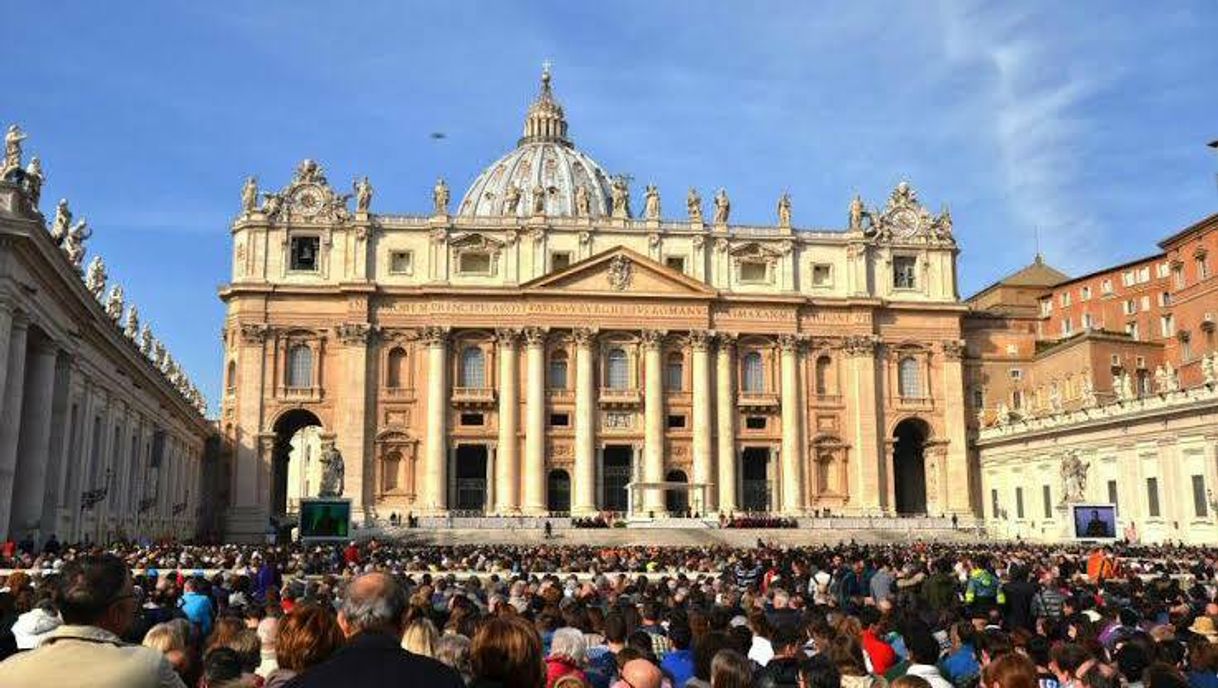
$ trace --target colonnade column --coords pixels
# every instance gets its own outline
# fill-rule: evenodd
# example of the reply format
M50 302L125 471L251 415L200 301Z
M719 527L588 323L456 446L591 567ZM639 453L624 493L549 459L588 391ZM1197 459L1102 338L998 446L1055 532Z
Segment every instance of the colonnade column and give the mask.
M737 510L735 428L736 406L734 387L733 361L735 350L735 342L731 336L721 334L718 338L717 366L716 375L717 391L716 396L718 444L717 450L718 508L720 512L729 513Z
M711 408L710 369L709 353L710 337L706 331L691 331L690 336L692 355L693 439L692 443L693 459L693 484L705 484L714 482L713 470L712 445L713 421ZM699 491L706 497L704 502L694 510L704 514L714 511L717 500L710 491Z
M373 480L365 480L365 473L372 468L367 462L369 444L367 435L368 419L368 368L369 344L372 337L372 328L368 323L353 322L340 324L337 328L338 341L345 347L342 358L342 364L347 381L346 389L351 393L341 401L339 412L339 432L335 442L344 458L343 485L339 486L343 494L352 498L351 515L354 520L365 521L370 520L375 498L371 489ZM180 499L185 497L185 486L180 488ZM186 451L182 457L185 463Z
M644 385L645 389L644 408L644 432L643 483L658 483L664 480L664 451L665 437L662 351L663 333L655 330L644 330L642 334L644 357ZM643 511L660 514L665 511L664 491L650 487L643 490Z
M782 425L781 480L782 511L789 516L803 511L803 491L802 470L804 453L802 443L800 398L799 351L801 343L796 335L783 335L778 338L781 354L781 417Z
M449 398L447 379L447 329L439 327L427 327L422 334L424 343L427 349L428 370L427 381L427 415L424 466L425 506L430 511L439 511L447 508L447 416Z
M11 321L7 360L1 362L6 369L5 386L0 391L0 462L0 504L11 504L14 487L22 402L24 387L26 349L28 329L28 322L24 317L16 316ZM17 535L9 530L9 509L0 509L0 537Z
M591 329L578 328L572 333L576 345L575 360L575 439L572 514L576 516L585 516L596 513L595 488L595 420L596 382L594 371L592 344L594 333Z
M519 511L519 430L518 349L519 331L505 328L497 331L499 362L498 417L498 441L495 459L495 511L501 514Z
M545 492L546 477L545 472L545 350L546 332L539 328L527 328L524 333L526 344L526 445L523 476L523 490L522 509L526 514L541 515L546 511Z
M29 396L25 401L19 443L19 460L16 469L14 484L20 486L12 494L12 518L10 525L14 535L29 530L35 530L35 540L40 542L43 535L40 531L48 468L52 407L54 391L57 348L53 342L44 340L33 346L30 364Z

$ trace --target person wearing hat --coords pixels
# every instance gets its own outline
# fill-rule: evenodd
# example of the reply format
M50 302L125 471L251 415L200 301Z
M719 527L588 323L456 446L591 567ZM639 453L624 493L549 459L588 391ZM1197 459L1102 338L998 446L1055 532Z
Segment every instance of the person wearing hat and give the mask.
M1190 632L1203 638L1211 643L1218 642L1218 629L1213 618L1203 615L1197 615L1188 629Z

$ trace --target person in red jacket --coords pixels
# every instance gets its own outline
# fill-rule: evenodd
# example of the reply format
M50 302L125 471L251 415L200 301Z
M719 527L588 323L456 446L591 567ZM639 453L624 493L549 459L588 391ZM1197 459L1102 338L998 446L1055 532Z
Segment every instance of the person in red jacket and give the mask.
M344 550L343 556L345 564L359 564L359 551L354 541L350 541L348 545Z
M861 645L871 664L873 675L883 675L897 663L897 655L891 646L883 640L882 623L882 616L877 608L870 606L866 606L861 609L858 615L863 628L860 638Z

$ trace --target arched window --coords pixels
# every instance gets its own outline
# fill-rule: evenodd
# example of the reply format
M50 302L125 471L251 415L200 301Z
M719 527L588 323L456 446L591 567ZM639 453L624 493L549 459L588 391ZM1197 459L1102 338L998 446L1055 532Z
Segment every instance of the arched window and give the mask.
M548 388L558 390L564 390L568 388L568 367L567 352L560 350L552 353L549 360L548 379Z
M291 347L288 352L286 384L288 388L307 388L312 386L313 351L306 345L298 344Z
M898 365L898 390L901 397L908 398L919 398L923 397L918 361L912 357L906 357L901 359Z
M679 392L683 390L683 366L684 358L682 354L678 352L674 352L669 354L666 361L664 385L668 391Z
M387 359L387 365L386 386L389 388L399 388L403 386L406 352L400 347L395 347L389 353Z
M226 390L230 393L234 392L236 388L236 383L237 369L236 362L230 360L227 366L226 373Z
M395 450L388 453L384 458L383 473L383 492L389 492L397 489L399 485L399 474L402 458L401 453Z
M626 352L620 348L614 348L609 351L606 357L606 385L609 389L622 390L628 388L628 358Z
M462 351L461 364L460 386L467 388L481 388L486 386L485 367L485 357L481 348L474 346L469 346Z
M759 351L750 351L743 356L742 367L742 387L744 392L763 392L765 388L764 371L762 357Z
M827 355L822 355L816 359L815 372L815 385L817 396L823 396L836 393L836 386L832 378L832 359Z

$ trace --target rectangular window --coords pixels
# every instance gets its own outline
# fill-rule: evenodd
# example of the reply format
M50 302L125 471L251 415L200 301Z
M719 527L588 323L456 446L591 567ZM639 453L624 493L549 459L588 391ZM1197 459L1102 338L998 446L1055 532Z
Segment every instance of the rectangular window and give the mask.
M569 414L565 413L551 413L549 419L549 425L553 427L569 427Z
M1052 519L1052 508L1053 508L1051 496L1051 486L1047 484L1042 486L1043 514L1045 519Z
M1061 305L1064 307L1070 306L1072 302L1070 293L1067 291L1061 293L1059 297Z
M1069 336L1073 334L1073 324L1071 318L1064 318L1061 323L1061 330L1062 336Z
M1173 282L1176 289L1183 289L1185 286L1184 274L1181 266L1177 266L1172 267Z
M571 252L552 252L550 255L551 271L556 272L565 269L571 264L572 261Z
M1139 330L1137 322L1131 322L1126 324L1125 330L1132 340L1139 340Z
M665 265L672 270L683 273L685 272L686 260L684 256L667 256L665 259Z
M462 413L460 416L461 425L466 426L482 426L485 422L484 415L481 413Z
M1149 266L1145 266L1138 269L1137 274L1137 283L1140 284L1150 281L1150 270Z
M766 418L763 416L748 416L745 420L745 428L751 430L764 430L766 426Z
M686 427L686 415L672 414L667 416L667 429L680 429Z
M897 256L893 258L893 284L895 289L915 289L917 285L916 276L916 269L917 261L915 257L909 256Z
M1166 307L1171 305L1171 296L1170 292L1160 292L1158 298L1158 303L1160 307Z
M1208 264L1205 257L1196 257L1196 271L1198 280L1203 280L1208 278Z
M1191 361L1193 357L1191 346L1191 339L1186 337L1180 340L1181 348L1181 357L1184 362Z
M1208 515L1208 507L1204 475L1197 474L1191 476L1194 507L1195 516L1198 518L1206 518Z
M290 271L317 272L319 263L318 258L320 243L320 238L316 236L297 236L290 239Z
M1156 477L1151 477L1146 479L1147 493L1147 513L1150 518L1160 518L1160 511L1158 481Z
M1122 285L1128 287L1133 285L1135 281L1135 276L1133 270L1129 270L1122 273Z
M1169 337L1173 336L1175 330L1173 316L1169 314L1161 316L1160 320L1161 328L1161 337Z
M739 269L740 281L746 283L763 283L767 281L768 275L768 267L766 262L760 261L745 260L740 262Z
M1156 267L1156 273L1158 278L1165 278L1169 276L1170 272L1170 266L1168 262L1164 261L1157 264Z
M1126 299L1123 305L1124 314L1129 315L1136 314L1138 310L1136 300L1132 299Z
M1022 373L1021 369L1016 369L1014 368L1009 370L1010 378L1014 381L1020 381L1022 378Z
M405 275L410 275L413 271L413 251L390 251L389 270L390 274Z
M996 519L999 515L999 504L998 489L991 489L992 512L992 516Z
M483 275L488 275L491 271L491 257L489 253L481 251L471 251L460 254L458 262L458 272L462 274Z
M666 391L673 392L681 392L683 389L683 372L684 368L683 361L679 354L674 354L673 358L666 363L664 380L664 384Z
M1107 295L1113 293L1113 284L1111 279L1104 279L1101 284L1101 289L1102 293Z
M1040 303L1040 309L1041 315L1045 317L1049 316L1052 312L1053 308L1053 302L1049 299L1043 299Z
M818 287L826 287L831 285L832 279L832 266L829 264L814 264L811 269L812 285Z
M1119 515L1119 505L1117 484L1117 480L1109 480L1107 483L1107 496L1110 503L1114 505L1116 513Z
M1024 512L1023 491L1022 487L1016 487L1015 493L1016 505L1016 516L1019 520L1024 518Z
M1090 286L1085 286L1080 288L1080 300L1086 301L1091 299L1091 290Z
M1150 295L1143 295L1140 300L1140 309L1143 311L1148 311L1150 308Z
M1093 319L1090 313L1084 313L1082 316L1082 326L1084 330L1091 330L1094 326Z

